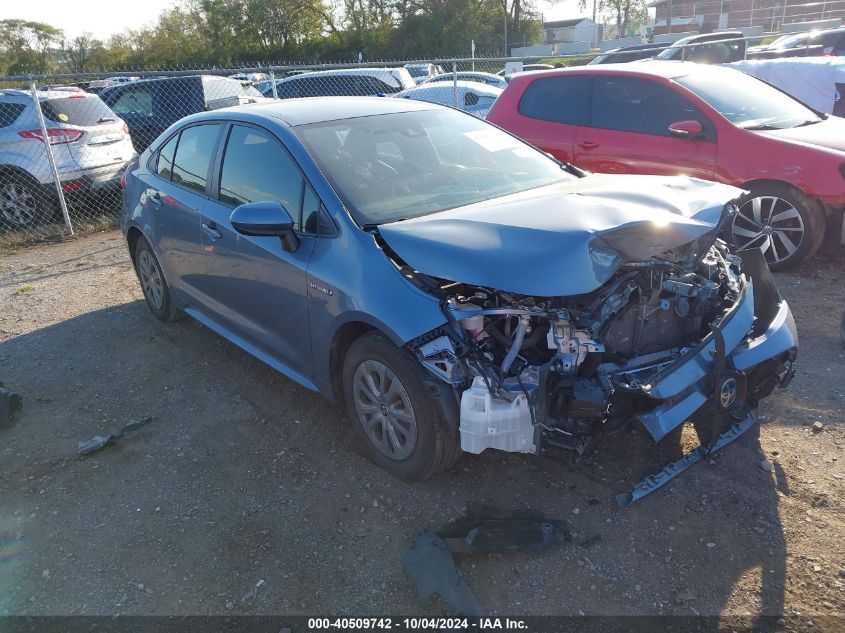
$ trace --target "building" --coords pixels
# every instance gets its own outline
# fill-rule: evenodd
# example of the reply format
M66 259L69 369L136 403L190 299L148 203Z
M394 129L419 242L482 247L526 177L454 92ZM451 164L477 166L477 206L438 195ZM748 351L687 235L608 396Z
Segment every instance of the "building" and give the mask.
M667 20L671 6L672 14L671 31L676 32L700 31L704 33L724 29L756 27L764 32L778 32L784 24L819 22L817 26L829 26L822 21L845 19L845 3L834 0L822 1L798 0L652 0L648 5L656 9L654 34L668 33Z
M544 36L544 44L549 45L582 42L590 42L590 48L598 47L601 40L601 26L597 24L587 17L565 20L543 22Z

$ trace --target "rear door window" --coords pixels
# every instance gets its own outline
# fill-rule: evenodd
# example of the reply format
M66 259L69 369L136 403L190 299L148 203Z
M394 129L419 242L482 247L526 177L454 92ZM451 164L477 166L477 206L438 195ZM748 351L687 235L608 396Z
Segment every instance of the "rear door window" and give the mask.
M684 120L698 120L705 130L705 137L709 137L712 126L708 120L697 107L673 90L656 82L642 79L609 75L594 77L590 114L590 127L661 136L670 136L668 129L671 124Z
M292 217L297 231L302 229L301 209L301 198L304 179L296 163L280 143L268 134L255 128L235 124L231 130L224 155L220 178L219 200L232 206L259 201L276 201L282 204Z
M41 107L45 117L50 121L85 127L90 127L105 124L111 124L117 121L117 114L105 104L98 96L74 96L64 98L47 99L41 102Z
M213 124L189 126L181 132L176 149L173 167L172 182L199 192L205 192L210 164L221 125Z
M526 89L519 103L519 111L523 116L561 124L579 125L585 122L591 77L584 75L579 76L543 78L533 81Z

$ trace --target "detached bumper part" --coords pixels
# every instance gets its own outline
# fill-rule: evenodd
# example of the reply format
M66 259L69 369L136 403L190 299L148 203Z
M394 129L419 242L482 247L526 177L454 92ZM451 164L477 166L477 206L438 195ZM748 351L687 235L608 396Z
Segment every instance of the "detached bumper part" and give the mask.
M741 436L758 422L756 410L750 413L745 419L737 423L719 437L710 449L700 446L680 459L666 466L659 472L648 477L637 485L632 491L619 494L616 498L617 502L621 507L626 508L635 502L658 489L683 472L706 457L712 452L720 450Z

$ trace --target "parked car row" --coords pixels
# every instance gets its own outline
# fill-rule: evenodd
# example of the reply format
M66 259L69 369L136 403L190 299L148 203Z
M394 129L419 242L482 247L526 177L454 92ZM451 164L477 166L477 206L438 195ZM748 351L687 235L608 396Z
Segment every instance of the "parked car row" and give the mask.
M767 45L747 46L747 39L741 31L723 31L705 34L697 34L680 39L671 44L652 43L616 48L601 54L592 60L589 64L623 63L653 58L715 64L735 62L746 59L770 59L790 57L845 56L845 28L834 28L783 35Z

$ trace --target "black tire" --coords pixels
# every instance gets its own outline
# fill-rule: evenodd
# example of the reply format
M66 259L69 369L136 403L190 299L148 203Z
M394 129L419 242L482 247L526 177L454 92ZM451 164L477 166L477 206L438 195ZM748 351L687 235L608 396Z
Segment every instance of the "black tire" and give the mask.
M739 200L739 211L730 228L730 241L739 249L767 246L764 254L771 270L775 271L790 269L817 252L824 238L825 216L823 209L815 199L788 185L777 183L752 186L749 192Z
M406 351L398 348L381 333L370 332L355 340L345 356L343 368L343 392L348 414L356 437L362 444L368 457L395 477L407 480L423 480L453 465L461 453L455 408L447 401L448 393L431 386L430 378L412 355ZM358 377L365 382L367 373L371 375L380 365L388 371L376 386L389 392L393 390L393 380L397 380L403 393L381 398L379 390L362 389L363 383L355 381ZM413 445L410 440L409 426L404 426L394 414L407 418L408 404L414 421ZM357 406L365 406L373 409L368 421L366 412L360 412ZM396 449L391 457L389 449L392 445ZM400 436L407 440L404 444L398 441ZM380 445L377 439L380 434L383 440ZM389 432L388 426L393 426L393 433Z
M0 168L0 226L16 229L24 229L34 227L49 222L55 218L57 210L57 197L27 173L17 169Z
M133 257L136 272L148 307L155 317L164 322L176 321L184 317L183 313L174 306L168 284L160 265L150 245L144 237L139 237L136 243ZM160 283L156 283L154 279L156 275Z

